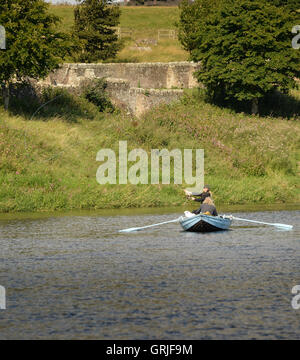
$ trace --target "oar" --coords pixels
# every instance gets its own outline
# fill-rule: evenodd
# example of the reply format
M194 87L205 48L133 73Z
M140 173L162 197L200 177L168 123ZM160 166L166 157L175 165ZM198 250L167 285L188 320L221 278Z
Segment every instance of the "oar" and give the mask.
M179 218L172 220L159 223L155 224L149 225L142 227L129 228L127 229L119 230L119 232L131 232L140 230L148 228L157 226L165 224L179 221L180 217Z
M293 225L284 224L278 223L271 223L253 220L245 219L231 216L233 217L230 217L234 220L237 220L249 222L262 224L267 225L269 225L285 229L292 229L293 227Z

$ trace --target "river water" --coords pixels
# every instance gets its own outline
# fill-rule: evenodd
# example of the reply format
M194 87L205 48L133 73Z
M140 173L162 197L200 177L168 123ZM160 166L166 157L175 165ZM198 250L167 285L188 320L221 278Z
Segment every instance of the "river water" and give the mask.
M129 234L117 232L124 228L147 225L177 218L182 213L177 210L159 209L161 210L108 211L73 214L24 215L19 217L5 216L0 217L0 284L6 288L6 310L0 310L0 339L165 339L300 339L300 310L292 308L292 287L300 284L300 211L295 209L251 212L242 209L236 212L235 216L269 222L277 222L295 225L292 231L283 231L272 227L239 222L234 223L231 230L226 232L203 234L183 232L177 222Z

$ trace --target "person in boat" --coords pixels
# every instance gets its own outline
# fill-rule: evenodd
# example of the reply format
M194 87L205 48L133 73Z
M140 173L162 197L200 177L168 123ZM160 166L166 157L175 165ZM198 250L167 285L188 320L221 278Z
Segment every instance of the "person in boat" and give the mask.
M210 190L210 186L209 185L205 185L202 193L196 192L191 192L185 189L184 191L187 196L193 200L199 202L203 203L206 198L208 197L212 197L212 194Z
M197 214L203 214L207 215L218 216L217 210L211 197L206 197L201 205L199 209L192 211L192 213Z

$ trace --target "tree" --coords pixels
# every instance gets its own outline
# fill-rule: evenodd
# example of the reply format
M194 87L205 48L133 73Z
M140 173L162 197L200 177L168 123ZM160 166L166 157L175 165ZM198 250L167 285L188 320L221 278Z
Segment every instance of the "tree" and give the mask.
M0 24L5 28L6 38L6 50L0 50L0 81L3 92L3 96L5 109L8 109L9 103L9 90L11 83L17 80L23 80L27 77L38 79L46 77L50 71L58 67L60 63L68 51L68 39L66 35L55 30L55 25L57 25L59 18L48 13L48 4L41 0L1 0L0 7Z
M114 58L123 45L118 39L115 27L119 24L121 11L119 6L110 4L109 0L83 0L74 10L75 23L74 30L74 35L79 39L79 51L74 56L76 61L87 62L96 62L100 60L105 60L109 58Z
M289 10L294 12L300 9L300 5L299 0L267 0L271 3L276 6L283 7L285 7Z
M295 78L300 76L299 60L300 52L293 49L291 45L291 30L295 19L291 12L287 11L285 7L272 5L268 0L238 0L223 0L217 10L212 9L208 17L201 21L201 27L194 27L197 34L193 33L193 45L190 51L192 61L201 62L201 67L197 74L198 81L204 84L210 97L214 99L222 98L228 100L251 101L253 114L258 112L258 100L276 89L286 92L295 85ZM203 2L199 0L199 4Z
M196 48L204 26L209 16L210 16L217 10L220 5L220 0L195 0L193 3L188 0L184 0L179 4L180 14L180 21L176 24L178 28L178 37L185 50L189 52Z

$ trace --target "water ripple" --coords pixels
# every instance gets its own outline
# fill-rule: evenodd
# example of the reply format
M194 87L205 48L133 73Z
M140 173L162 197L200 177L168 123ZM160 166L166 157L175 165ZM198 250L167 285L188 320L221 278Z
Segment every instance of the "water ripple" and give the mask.
M181 214L128 216L70 216L0 221L0 284L7 288L7 310L0 312L0 339L231 339L257 338L262 339L300 339L300 312L291 308L291 288L300 282L300 211L273 211L256 213L241 213L236 216L270 222L293 223L294 229L288 232L278 231L274 227L259 226L238 222L234 223L231 231L218 233L200 234L182 232L178 224L172 223L140 232L128 234L117 232L122 228L141 226L173 219Z

